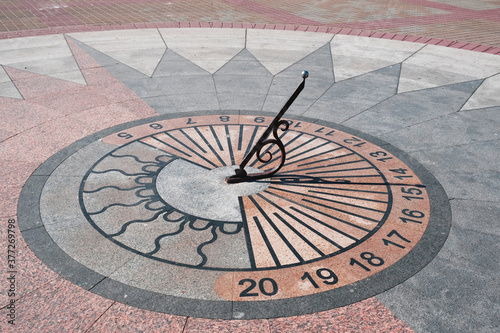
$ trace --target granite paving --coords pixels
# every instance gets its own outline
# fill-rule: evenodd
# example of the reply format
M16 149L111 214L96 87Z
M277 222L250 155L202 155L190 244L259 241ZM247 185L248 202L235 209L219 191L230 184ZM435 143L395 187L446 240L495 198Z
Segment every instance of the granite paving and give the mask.
M500 325L499 245L500 181L500 98L498 92L500 73L500 4L496 1L357 1L276 1L165 1L83 0L34 3L23 1L5 1L0 4L0 129L0 180L0 247L5 257L0 264L3 283L0 287L0 331L5 332L212 332L498 332ZM97 242L97 230L85 227L65 192L77 187L75 170L93 162L85 156L86 150L101 156L110 150L103 142L88 146L59 170L57 161L67 160L64 148L73 145L77 151L86 146L99 131L155 116L175 114L222 114L235 111L266 115L279 109L300 80L300 72L305 69L311 72L305 90L287 114L344 125L369 134L405 151L433 174L443 187L452 210L452 225L448 238L435 259L408 280L363 301L312 314L304 309L311 305L299 299L291 308L301 315L238 321L238 306L219 305L233 317L213 319L210 308L201 303L183 304L167 299L156 299L142 289L141 274L168 275L121 248L105 263L95 261L95 253L114 250ZM16 226L16 261L14 269L7 266L8 224ZM170 314L164 310L185 307L197 308L198 317ZM7 279L15 270L15 295L8 295ZM81 237L70 232L73 225L81 225L89 232ZM8 322L13 300L15 304L15 326ZM147 288L162 289L162 284L155 279ZM49 194L40 205L42 190ZM91 245L91 252L77 251ZM327 306L329 299L317 298ZM52 252L54 241L61 245ZM134 285L129 290L122 283Z

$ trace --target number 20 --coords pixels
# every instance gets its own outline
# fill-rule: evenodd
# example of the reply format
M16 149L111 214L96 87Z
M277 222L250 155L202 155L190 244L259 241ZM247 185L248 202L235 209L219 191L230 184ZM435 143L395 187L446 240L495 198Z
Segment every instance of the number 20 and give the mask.
M268 296L272 296L278 293L278 286L275 280L268 278L264 278L259 281L259 289L262 294ZM251 292L257 285L256 281L252 279L244 279L239 281L239 285L244 285L247 281L251 285L240 293L240 297L255 297L259 295L257 292ZM270 291L266 286L269 286L270 283L271 289Z

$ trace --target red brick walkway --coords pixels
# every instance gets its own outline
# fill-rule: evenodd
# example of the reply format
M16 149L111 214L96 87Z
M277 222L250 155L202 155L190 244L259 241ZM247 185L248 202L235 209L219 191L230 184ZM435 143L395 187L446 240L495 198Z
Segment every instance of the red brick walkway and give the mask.
M352 34L388 33L393 34L423 36L440 40L446 40L500 47L500 0L390 0L278 0L271 2L267 0L216 0L212 1L198 0L10 0L0 0L0 39L15 37L65 32L165 26L177 26L202 25L217 26L248 22L253 24L270 25L274 28L307 26L326 28L343 28Z

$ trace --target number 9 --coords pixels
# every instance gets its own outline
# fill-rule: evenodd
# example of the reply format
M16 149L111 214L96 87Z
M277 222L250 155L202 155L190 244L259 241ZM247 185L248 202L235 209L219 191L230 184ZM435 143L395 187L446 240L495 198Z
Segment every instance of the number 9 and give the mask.
M316 273L318 277L324 280L323 283L330 285L336 284L338 282L338 278L334 272L329 269L325 268L324 268L316 270Z

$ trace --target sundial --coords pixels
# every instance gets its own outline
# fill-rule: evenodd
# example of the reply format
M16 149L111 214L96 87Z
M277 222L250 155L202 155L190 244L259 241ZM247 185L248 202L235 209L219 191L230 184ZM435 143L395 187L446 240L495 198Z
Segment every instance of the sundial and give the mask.
M51 240L41 251L58 253L71 262L71 268L57 273L85 287L86 279L102 279L91 291L111 299L149 310L196 317L246 319L287 316L321 311L360 301L393 287L414 275L435 256L447 235L447 222L442 203L447 201L442 187L420 164L398 149L370 135L332 123L298 116L286 117L284 113L303 88L306 74L301 83L279 114L236 110L162 115L110 128L69 146L43 164L32 176L33 187L21 200L39 200L39 211L34 212L33 219L39 219Z

